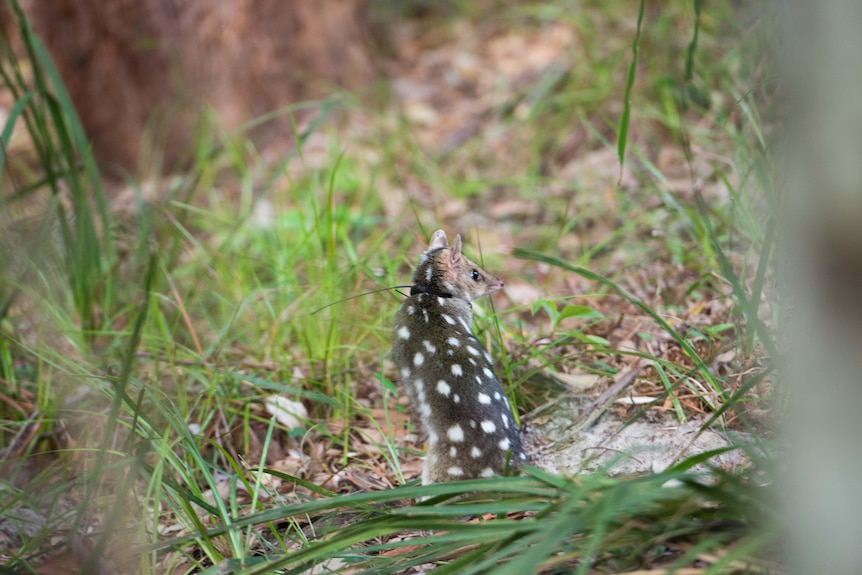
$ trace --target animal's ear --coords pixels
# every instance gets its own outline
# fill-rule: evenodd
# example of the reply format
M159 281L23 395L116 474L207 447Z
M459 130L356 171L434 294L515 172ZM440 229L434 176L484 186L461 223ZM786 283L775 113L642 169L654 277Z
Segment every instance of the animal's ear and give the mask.
M448 247L447 238L444 230L440 229L435 231L433 235L430 243L428 249L429 250Z
M461 257L461 237L459 233L455 238L451 247L449 255L449 259L450 265L453 269L457 269L460 263Z

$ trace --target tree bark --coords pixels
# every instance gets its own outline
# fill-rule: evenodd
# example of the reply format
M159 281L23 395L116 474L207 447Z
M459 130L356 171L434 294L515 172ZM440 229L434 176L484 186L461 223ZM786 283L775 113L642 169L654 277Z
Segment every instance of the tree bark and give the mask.
M375 75L367 44L364 14L368 0L148 0L37 0L30 3L28 12L56 64L94 146L95 155L102 165L132 170L141 159L142 140L151 142L155 151L163 149L167 168L176 167L193 142L195 125L204 106L210 106L226 129L234 128L258 116L298 101L326 95L335 86L354 89L370 81ZM252 136L265 139L268 133L291 126L285 119L256 130Z
M789 392L788 437L791 448L781 480L785 486L787 545L792 573L847 575L862 573L862 489L862 459L859 444L862 433L862 352L862 136L862 108L859 104L862 76L858 72L858 56L862 51L862 4L856 0L841 0L826 2L782 2L784 85L792 87L787 132L793 135L783 157L787 185L782 189L784 251L789 265L785 272L784 310L789 349L781 368Z

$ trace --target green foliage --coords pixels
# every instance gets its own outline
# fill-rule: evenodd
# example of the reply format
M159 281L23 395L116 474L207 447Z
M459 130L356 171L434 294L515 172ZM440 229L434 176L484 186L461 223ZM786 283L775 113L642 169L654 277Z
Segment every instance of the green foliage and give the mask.
M466 481L426 486L404 486L392 490L322 498L252 513L194 536L180 537L152 547L155 551L176 548L201 540L228 540L248 526L301 521L307 516L330 518L318 521L317 539L290 553L283 543L273 542L271 551L263 556L224 560L212 569L230 569L238 574L267 573L282 569L295 574L319 565L334 572L397 573L418 565L442 561L438 569L445 573L494 573L559 572L587 573L596 568L614 571L633 569L661 555L674 540L686 539L702 554L724 548L729 541L739 542L737 548L722 559L722 566L747 559L749 550L762 544L763 538L755 533L743 534L752 527L769 527L774 521L773 512L756 489L737 476L718 473L718 481L704 481L704 476L686 471L707 458L700 457L685 461L662 474L622 481L593 476L567 480L531 468L525 477ZM415 539L390 538L400 533L417 534ZM412 499L425 499L420 503L406 507L401 504ZM507 518L507 512L523 515L517 518Z
M88 141L69 97L41 41L34 35L20 5L14 0L8 2L27 52L32 80L28 81L7 39L3 41L3 57L0 61L0 77L16 100L0 136L3 150L9 150L13 130L18 122L24 122L43 173L36 181L28 182L3 198L2 209L13 209L20 203L39 201L33 198L47 189L50 193L49 208L40 215L34 246L49 241L49 230L58 229L65 275L85 337L92 337L93 331L102 327L99 318L106 307L110 309L113 292L109 271L115 260L109 233L99 233L111 227L100 176L92 158ZM6 316L18 293L32 278L23 271L4 283L6 288L0 294L0 319ZM5 152L0 159L0 169L9 163ZM39 257L31 251L30 257Z

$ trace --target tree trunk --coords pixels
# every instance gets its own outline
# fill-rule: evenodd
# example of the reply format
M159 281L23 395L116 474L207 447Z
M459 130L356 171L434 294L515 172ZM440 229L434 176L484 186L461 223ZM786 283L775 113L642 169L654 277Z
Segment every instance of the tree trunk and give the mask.
M151 142L153 151L164 151L165 167L175 167L189 149L202 106L210 105L223 125L229 129L291 103L325 95L334 85L354 89L373 79L374 71L367 47L364 15L367 0L126 0L39 0L31 2L28 11L37 33L43 38L60 72L94 146L96 157L104 166L132 170L142 159L142 141ZM290 122L284 119L260 128L252 135L259 139L276 130L290 130Z
M785 545L794 574L856 575L862 572L862 459L859 446L862 432L862 242L862 109L858 103L862 87L858 58L862 50L862 3L855 0L810 3L803 1L782 3L784 84L792 87L787 131L795 137L784 147L787 185L782 189L784 252L788 259L783 306L791 305L785 322L789 323L788 352L782 367L788 385L791 408L787 421L790 455L780 477L789 490L782 499L787 508L786 527L791 540Z

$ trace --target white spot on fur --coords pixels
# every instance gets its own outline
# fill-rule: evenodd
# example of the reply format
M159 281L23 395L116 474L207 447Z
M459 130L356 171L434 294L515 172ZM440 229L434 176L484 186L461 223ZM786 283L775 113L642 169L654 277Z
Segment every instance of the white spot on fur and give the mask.
M470 331L470 326L466 321L464 318L459 318L461 323L465 330L469 333Z
M502 414L501 419L502 419L503 427L506 429L510 428L509 427L508 417L506 414Z
M441 314L441 316L447 323L451 325L455 325L455 321L452 317L447 314Z
M503 438L498 444L499 448L503 451L508 451L510 448L510 442L508 438Z
M509 405L508 399L505 397L504 396L503 400L506 406L506 407L511 409Z
M468 353L475 356L479 355L480 353L477 349L471 346L468 346L467 349Z
M407 311L408 315L413 315L415 312L415 307L411 305L412 306L408 306Z
M475 420L471 420L470 423L471 427L475 429L477 426L477 424Z
M448 337L447 342L450 346L455 347L459 347L460 345L460 341L458 338L454 337Z
M496 425L490 420L483 420L481 423L481 427L484 432L488 434L493 434L496 430Z
M470 453L471 457L476 458L480 457L482 454L481 450L478 447L474 446L471 449Z
M452 375L458 377L463 375L463 370L460 364L452 364L451 369Z
M447 354L450 356L454 356L454 351L452 349L448 349L450 350L447 350Z
M484 468L486 469L483 469L480 475L481 477L486 478L493 477L494 473L493 469L489 468Z
M440 306L444 306L446 302L444 298L440 297L438 297L438 302Z
M487 351L485 351L484 356L486 360L489 364L491 364L493 363L492 359L490 355Z
M471 358L468 358L469 362L474 366L478 366L478 365L475 359Z
M501 399L501 396L499 392L495 392L494 394L494 398L497 402L498 401Z
M429 430L428 433L428 437L429 445L433 445L437 443L439 441L439 437L433 430Z
M428 341L424 339L423 344L424 346L429 353L432 354L436 352L436 347Z
M450 457L454 458L455 457L457 456L457 449L455 446L451 446L449 452Z
M525 460L527 459L527 457L525 453L521 453L520 455L520 459Z
M402 339L407 340L410 338L410 332L409 330L406 326L402 326L398 328L397 333L398 337Z
M424 357L422 353L421 352L417 352L414 357L414 365L417 367L423 365L424 361Z
M402 379L406 379L409 378L412 372L411 371L408 367L405 367L401 369L401 373Z
M451 389L448 383L443 380L439 380L437 384L436 388L439 393L447 397L450 395Z
M449 468L448 467L447 473L451 476L460 476L464 475L464 472L462 468L457 466L453 466Z
M487 378L488 377L490 379L494 379L494 375L492 371L489 368L485 367L484 369L483 367L483 372Z
M447 436L451 441L456 442L464 442L464 434L463 430L459 424L455 424L447 430Z
M428 310L423 309L422 311L424 319L424 320L427 324L429 321L429 317L427 311Z
M491 397L484 393L480 392L481 393L478 393L477 399L480 404L490 404L491 402Z
M454 393L453 398L454 403L459 404L460 402L460 398L459 394L455 394Z
M425 276L427 281L430 282L433 276L433 267L429 266L426 270Z
M428 403L422 402L419 408L420 415L424 418L430 418L432 414L432 409Z
M478 375L475 376L475 377L477 384L481 385L483 382L480 376Z

